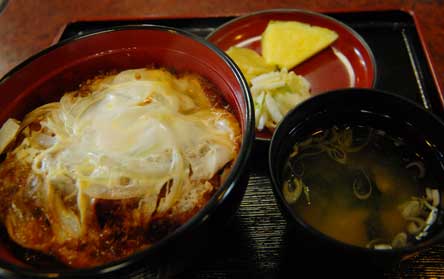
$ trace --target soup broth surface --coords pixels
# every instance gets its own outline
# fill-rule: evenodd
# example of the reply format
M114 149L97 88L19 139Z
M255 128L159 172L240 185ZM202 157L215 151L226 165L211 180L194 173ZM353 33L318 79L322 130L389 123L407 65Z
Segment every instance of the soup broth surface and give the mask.
M437 218L439 206L436 201L438 181L426 170L431 160L401 138L390 135L384 131L362 126L335 127L329 129L316 131L306 140L295 144L284 171L283 195L295 212L307 223L316 229L333 238L357 246L384 249L405 247L427 236Z

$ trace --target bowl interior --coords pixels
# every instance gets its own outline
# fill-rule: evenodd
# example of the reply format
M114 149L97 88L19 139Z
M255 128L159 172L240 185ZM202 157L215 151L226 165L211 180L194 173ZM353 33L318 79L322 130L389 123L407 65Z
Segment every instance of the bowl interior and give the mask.
M174 30L158 28L121 29L117 28L107 31L73 40L66 41L39 54L14 70L5 77L0 84L2 95L0 99L0 105L3 109L0 115L0 124L10 117L22 117L25 113L38 106L51 101L57 100L66 92L76 88L80 83L101 73L141 67L161 66L178 71L189 71L197 73L212 81L219 89L225 99L235 111L236 115L239 119L244 131L247 104L238 78L233 72L232 68L211 48Z
M432 165L428 164L428 170L440 178L444 178L444 145L444 123L436 117L410 101L391 94L368 89L349 89L335 91L317 96L303 103L290 112L279 125L272 139L269 151L269 166L275 195L285 215L300 227L317 237L325 240L336 245L338 241L320 232L302 220L285 200L282 193L283 169L294 144L303 140L315 131L342 125L358 125L367 126L389 132L392 135L402 136L410 146L414 144L423 154L429 154L434 160ZM400 249L394 249L403 252L409 252L436 242L444 237L444 228L441 227L433 236L415 245ZM340 246L347 246L352 249L359 250L369 250L340 242ZM379 251L371 250L376 252L389 253L394 250ZM444 187L437 185L443 193ZM442 194L440 206L442 208Z
M251 102L247 87L241 75L221 51L202 40L182 31L165 27L148 25L119 27L62 42L32 57L6 75L0 82L0 105L3 109L0 113L0 124L10 118L22 119L25 114L35 108L46 103L59 100L64 93L77 88L79 84L99 74L142 67L163 67L175 72L192 72L203 76L215 85L231 107L240 124L242 132L242 144L239 154L232 171L226 182L215 195L219 195L213 203L213 207L224 199L227 193L234 185L245 164L253 138L251 110ZM27 266L10 251L0 243L0 261L19 266ZM208 205L200 213L208 208Z

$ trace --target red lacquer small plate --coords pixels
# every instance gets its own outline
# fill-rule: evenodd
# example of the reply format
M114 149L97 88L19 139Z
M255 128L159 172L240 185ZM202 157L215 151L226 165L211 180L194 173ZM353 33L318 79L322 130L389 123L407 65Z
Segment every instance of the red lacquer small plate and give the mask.
M325 15L309 11L289 9L279 9L277 10L266 10L233 19L209 34L206 39L225 51L234 46L246 47L261 53L261 36L270 20L297 21L330 29L338 33L339 37L332 45L292 69L295 73L303 76L311 83L311 94L316 95L328 91L341 88L357 87L362 88L370 88L374 86L376 74L376 64L372 51L361 36L345 24ZM268 131L256 132L256 138L260 140L269 140L273 134Z

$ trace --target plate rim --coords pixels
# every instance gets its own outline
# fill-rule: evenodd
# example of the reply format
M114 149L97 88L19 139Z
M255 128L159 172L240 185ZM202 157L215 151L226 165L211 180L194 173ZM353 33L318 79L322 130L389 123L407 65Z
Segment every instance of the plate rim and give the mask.
M274 14L281 14L285 13L294 14L304 14L322 18L332 22L338 25L351 34L363 47L369 56L369 60L371 64L373 69L372 73L373 77L371 84L369 88L375 89L377 82L377 65L375 57L373 51L363 37L356 31L351 27L345 23L330 16L323 13L317 12L310 10L301 9L285 8L278 8L276 9L270 9L260 10L233 18L234 19L229 20L216 28L205 37L205 41L206 40L213 44L217 46L217 42L213 41L212 38L219 33L224 29L240 21L245 20L249 18L253 18L261 15ZM271 134L269 138L267 137L257 136L257 130L255 140L261 141L270 142L274 132L270 133ZM359 87L349 87L352 88L361 88ZM330 90L323 92L325 93L332 90ZM222 49L222 51L226 51Z

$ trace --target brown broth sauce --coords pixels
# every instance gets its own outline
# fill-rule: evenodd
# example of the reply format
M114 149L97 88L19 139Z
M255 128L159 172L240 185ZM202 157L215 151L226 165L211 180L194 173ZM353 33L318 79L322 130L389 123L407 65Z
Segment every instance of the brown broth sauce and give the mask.
M296 177L302 181L306 188L294 203L290 203L294 211L307 223L316 229L333 238L349 244L365 247L372 241L390 244L397 234L405 231L408 236L407 244L415 240L415 236L407 233L408 222L401 214L400 205L411 200L412 197L425 197L425 187L439 187L438 180L427 171L427 167L432 162L412 146L408 145L402 138L392 136L383 131L364 127L345 127L317 131L307 140L295 145L296 152L291 155L288 162L292 169L292 176L288 165L284 171L285 182ZM425 165L425 174L422 178L418 177L419 169L412 167L406 167L409 163L418 161ZM371 193L366 199L361 199L356 196L354 189L359 189L358 194L368 194L371 187ZM355 182L358 188L352 187ZM336 136L336 140L331 139Z

